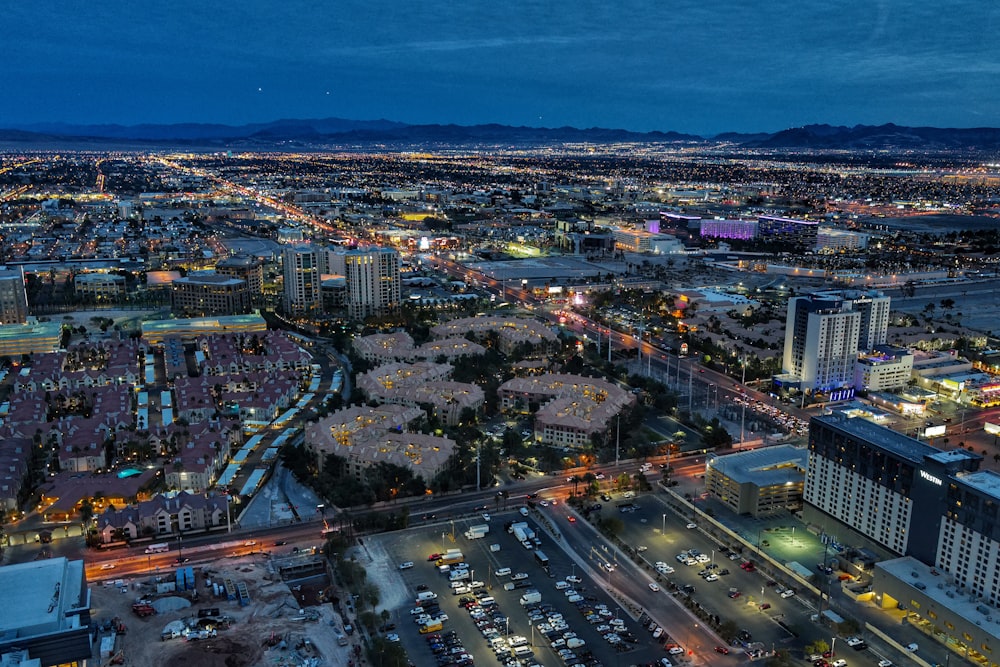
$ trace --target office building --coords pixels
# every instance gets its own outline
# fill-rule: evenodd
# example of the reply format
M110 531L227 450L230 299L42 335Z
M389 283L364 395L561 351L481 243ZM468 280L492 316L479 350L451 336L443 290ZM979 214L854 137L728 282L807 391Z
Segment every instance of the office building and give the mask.
M889 312L889 298L879 293L843 292L825 292L789 299L785 335L782 384L795 386L804 391L828 391L854 386L855 366L859 351L866 351L885 343L887 333Z
M308 315L317 311L321 304L321 293L320 274L318 268L316 251L310 246L299 245L285 248L283 252L284 306L286 312L295 315Z
M939 536L944 527L944 508L955 498L948 478L959 473L977 471L983 457L962 448L945 451L868 421L841 413L812 417L809 433L809 461L804 490L803 519L827 535L850 534L867 546L889 556L910 555L927 563L935 562Z
M246 314L251 311L251 299L247 284L244 280L224 275L210 274L181 277L171 282L171 302L174 313L186 317L203 317L217 315L235 315Z
M93 300L95 302L115 302L124 294L126 286L126 280L124 276L111 273L82 273L74 276L74 289L77 297Z
M24 278L22 270L0 270L0 324L23 324L27 321L28 307Z
M900 388L907 385L911 377L914 357L908 350L886 346L880 346L869 353L862 353L856 361L854 387L859 390L878 392Z
M216 264L215 269L217 274L245 281L250 295L252 305L257 305L260 301L263 289L263 265L257 258L245 255L238 255L223 259Z
M369 247L349 251L344 254L345 274L347 281L347 300L348 314L351 318L360 319L393 311L399 307L401 298L400 258L398 252L390 248L378 247Z

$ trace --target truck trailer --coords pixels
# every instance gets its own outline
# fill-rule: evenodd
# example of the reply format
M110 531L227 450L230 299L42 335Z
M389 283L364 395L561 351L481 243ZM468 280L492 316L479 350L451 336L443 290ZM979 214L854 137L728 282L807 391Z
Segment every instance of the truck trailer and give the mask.
M465 537L470 540L484 538L489 532L489 524L472 525L465 533Z

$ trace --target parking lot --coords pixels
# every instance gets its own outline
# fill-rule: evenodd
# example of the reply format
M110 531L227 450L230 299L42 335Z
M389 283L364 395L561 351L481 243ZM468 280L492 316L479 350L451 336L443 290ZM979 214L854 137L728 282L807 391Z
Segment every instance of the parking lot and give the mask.
M466 539L462 533L482 519L454 523L454 540L451 524L429 526L383 537L385 552L398 564L414 563L412 567L397 570L406 591L406 604L393 610L399 636L415 664L444 665L581 665L652 664L667 655L661 642L668 639L663 630L655 640L646 625L628 616L586 572L577 570L576 563L530 520L513 511L492 515L489 533L478 539ZM525 522L537 534L530 551L503 527L514 521ZM447 563L447 570L437 563L450 550L461 550L461 561ZM417 609L417 597L435 595ZM464 563L466 572L454 572L459 562ZM435 623L442 613L446 616L439 629ZM536 554L549 562L545 568ZM420 634L429 621L430 629Z

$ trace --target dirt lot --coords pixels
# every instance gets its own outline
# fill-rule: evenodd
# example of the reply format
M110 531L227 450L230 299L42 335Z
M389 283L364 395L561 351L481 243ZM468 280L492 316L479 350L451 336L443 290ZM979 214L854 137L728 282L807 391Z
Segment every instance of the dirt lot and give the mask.
M330 592L323 579L292 585L283 582L265 558L247 558L221 560L195 567L197 597L192 591L155 593L152 579L147 578L125 579L126 593L117 587L91 584L94 625L101 626L117 616L126 627L125 634L117 634L114 650L123 652L124 664L139 667L236 667L322 665L329 667L347 665L349 647L338 647L332 622L340 629L344 625L330 604L322 604L323 595ZM199 611L206 615L210 609L218 609L219 616L229 618L228 623L213 619L202 619L201 627L215 627L217 636L197 640L180 637L163 641L160 634L170 622L181 621L189 627L197 628ZM246 584L251 601L247 606L213 595L205 581L221 582L227 579ZM160 612L142 619L133 612L132 605L140 598L149 599ZM95 643L95 653L100 650L100 637Z

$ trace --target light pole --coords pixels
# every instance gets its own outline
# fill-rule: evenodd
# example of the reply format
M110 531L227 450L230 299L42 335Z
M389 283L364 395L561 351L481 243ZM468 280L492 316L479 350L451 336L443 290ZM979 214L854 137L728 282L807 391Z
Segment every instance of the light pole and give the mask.
M740 444L740 448L743 445L745 436L745 428L746 396L744 392L744 400L741 401L741 419ZM742 372L742 376L741 389L745 390L745 384L746 362L745 358L741 358Z
M666 513L662 513L661 530L661 535L665 535L665 521Z
M831 653L831 657L835 657L835 652L834 648L835 646L836 636L835 636L831 638L831 647L830 651Z

